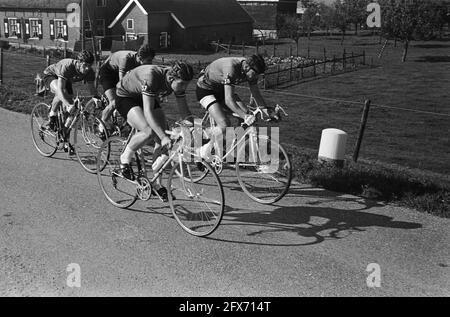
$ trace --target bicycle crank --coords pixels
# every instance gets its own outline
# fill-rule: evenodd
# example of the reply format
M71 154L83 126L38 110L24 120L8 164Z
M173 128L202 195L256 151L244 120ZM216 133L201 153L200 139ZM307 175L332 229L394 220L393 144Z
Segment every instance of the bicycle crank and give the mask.
M137 195L141 201L149 201L152 195L152 186L148 178L142 176L137 178L137 182L138 184L136 189Z

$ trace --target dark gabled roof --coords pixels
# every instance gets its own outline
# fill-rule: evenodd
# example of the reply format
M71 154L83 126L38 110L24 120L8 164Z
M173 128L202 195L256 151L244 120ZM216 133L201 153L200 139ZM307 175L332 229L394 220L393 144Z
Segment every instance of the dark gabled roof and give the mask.
M33 9L44 10L59 9L61 10L66 9L67 5L71 3L76 3L81 1L79 0L0 0L0 9Z
M232 24L237 23L253 23L253 20L242 7L238 4L236 0L136 0L149 14L159 12L170 12L176 16L183 26L187 28L200 26Z

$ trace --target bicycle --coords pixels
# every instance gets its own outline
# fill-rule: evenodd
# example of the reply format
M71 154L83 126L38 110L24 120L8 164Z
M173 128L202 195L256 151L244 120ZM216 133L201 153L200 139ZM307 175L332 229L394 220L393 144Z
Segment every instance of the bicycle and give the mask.
M131 128L118 112L117 110L114 110L111 116L111 128L108 132L108 136L117 136L126 138L129 134L131 132ZM101 119L103 110L105 109L109 102L107 97L103 94L100 98L92 98L87 104L87 108L92 109L94 114L97 118Z
M69 153L74 151L78 161L85 170L91 173L95 173L97 166L95 161L97 152L100 146L103 141L99 135L99 131L104 125L102 121L94 116L87 109L81 98L78 96L74 99L75 111L72 115L73 119L67 128L66 121L69 116L63 109L61 105L57 113L56 129L52 130L47 127L51 106L43 102L37 104L33 109L31 115L31 129L33 142L38 152L45 157L52 157L59 149ZM74 131L73 138L73 144L70 143L70 137L71 131Z
M98 153L97 160L97 177L103 193L108 201L113 205L120 208L130 208L137 200L149 201L153 195L159 196L153 189L155 183L162 175L166 168L172 165L167 184L169 204L173 215L180 226L190 234L203 237L211 234L217 229L223 217L225 206L225 201L222 183L212 167L204 159L196 163L185 159L185 154L194 152L188 145L183 144L187 127L179 120L176 128L166 132L171 135L173 147L167 159L154 173L153 177L149 179L143 151L139 149L135 156L135 162L131 165L133 172L133 181L121 175L120 156L136 131L134 128L126 140L118 136L110 137L102 146ZM200 162L210 177L204 177L200 182L193 182L195 170L194 165Z
M254 120L256 121L250 126L243 124L240 126L245 130L240 137L234 136L232 144L228 150L221 156L217 153L221 153L221 147L216 138L210 154L209 159L217 174L221 174L227 159L231 159L235 152L237 153L235 160L236 161L228 165L235 165L235 170L238 181L245 194L250 198L255 201L262 204L272 204L282 199L288 192L292 179L292 166L289 155L284 148L276 139L272 139L268 134L259 132L256 128L258 120ZM206 131L214 131L216 124L207 111L202 120L202 128ZM264 117L262 110L257 104L252 108L251 103L248 107L252 114L258 119L259 114L260 120L268 122ZM288 115L281 106L277 104L275 111L280 118L282 113L286 116ZM207 174L207 170L195 180L198 181Z

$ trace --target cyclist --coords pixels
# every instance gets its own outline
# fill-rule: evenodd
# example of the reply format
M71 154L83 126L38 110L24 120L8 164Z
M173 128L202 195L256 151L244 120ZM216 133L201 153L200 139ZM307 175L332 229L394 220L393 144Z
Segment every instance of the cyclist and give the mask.
M209 64L203 72L197 83L196 92L197 98L203 108L208 111L210 115L215 121L223 136L226 129L230 124L227 112L231 111L239 116L246 124L250 125L255 121L255 117L251 114L235 92L235 85L246 82L248 83L252 95L258 104L262 109L265 115L273 119L277 119L274 109L268 107L257 86L258 76L264 73L266 69L266 65L264 59L261 55L254 55L247 57L227 57L218 59ZM211 146L213 141L208 145Z
M50 90L54 95L49 116L48 128L54 131L56 129L57 119L57 112L62 102L65 107L70 114L74 109L73 98L73 90L72 83L77 82L84 81L88 83L88 87L92 95L98 95L94 85L95 77L95 73L92 67L92 65L95 59L93 54L90 51L84 50L78 54L76 59L67 58L49 66L44 71L44 76L42 79L43 89L40 91ZM73 150L70 146L69 154L74 154Z
M139 48L137 52L125 50L116 52L109 56L109 57L99 69L99 81L103 88L106 96L109 102L108 106L103 110L102 117L103 122L107 122L116 107L116 85L124 76L127 72L139 66L147 64L151 64L155 56L155 52L148 44L144 44Z
M161 151L171 146L171 139L166 133L166 120L161 105L161 99L166 97L173 93L176 98L179 115L184 118L192 114L187 105L185 90L194 76L193 69L188 63L177 61L172 67L152 65L142 65L128 72L117 85L117 110L137 132L131 139L120 158L122 176L133 181L134 176L130 165L135 153L151 139L155 139L155 145L153 170L158 170L160 166L157 166L168 157ZM167 189L161 186L161 180L159 179L155 188L157 194L164 201L168 201L168 194Z

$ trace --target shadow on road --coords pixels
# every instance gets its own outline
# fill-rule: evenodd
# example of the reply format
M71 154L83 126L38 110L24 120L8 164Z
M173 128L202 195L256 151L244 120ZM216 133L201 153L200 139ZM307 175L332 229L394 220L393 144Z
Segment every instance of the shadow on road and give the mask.
M209 239L225 242L244 244L266 245L273 246L302 246L318 244L326 240L337 239L343 239L355 232L364 232L368 228L376 227L408 230L413 229L418 229L423 226L418 223L396 221L391 217L358 210L349 210L332 208L301 206L287 206L283 207L279 207L272 211L264 212L241 212L237 210L229 210L224 219L221 225L222 228L229 226L250 226L255 230L245 233L241 240L235 233L235 239L222 239L211 237ZM294 238L291 243L270 243L265 236L270 236L269 240L271 240L274 233L290 233L303 238L307 238L305 242L296 243ZM248 237L259 236L263 238L260 242L254 241L248 241Z

